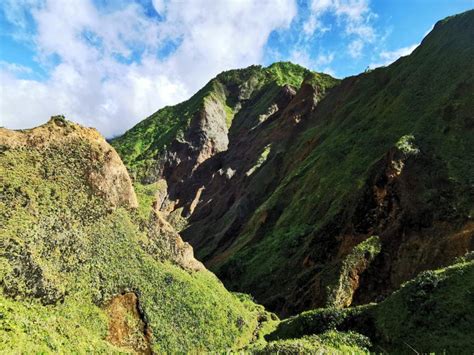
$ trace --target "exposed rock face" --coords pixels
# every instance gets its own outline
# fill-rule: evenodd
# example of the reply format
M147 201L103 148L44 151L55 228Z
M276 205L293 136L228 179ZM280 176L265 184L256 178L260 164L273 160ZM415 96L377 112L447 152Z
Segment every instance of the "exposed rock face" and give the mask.
M166 257L179 265L185 269L193 271L197 271L205 269L202 263L195 259L193 249L189 243L183 241L180 236L164 217L160 211L155 211L152 215L148 223L147 229L149 238L143 245L145 250L150 254L162 257L163 251L164 249L166 252Z
M300 121L308 117L312 106L313 96L317 89L304 85L299 95L291 87L285 86L276 92L269 106L274 113L266 118L264 122L254 121L256 116L237 113L230 131L231 140L227 151L209 160L198 169L182 191L181 204L186 212L191 212L188 196L196 196L199 190L199 203L191 199L193 206L189 228L183 231L182 235L198 249L206 249L207 253L199 255L212 266L215 262L209 259L211 254L219 259L221 254L230 247L245 224L254 212L256 207L262 203L284 176L278 169L283 160L284 147L291 142L298 131ZM297 110L298 105L307 100L311 102L309 109ZM215 169L222 169L222 174ZM246 127L252 127L249 132ZM228 174L223 172L232 171Z
M158 169L166 180L168 188L168 202L179 200L179 192L182 187L193 174L198 167L205 161L215 155L226 150L228 145L228 131L226 122L227 118L224 105L218 98L211 96L204 101L203 109L196 113L191 122L182 139L177 139L172 142L170 148L165 154L164 158L160 159L163 163L162 167Z
M372 196L362 198L354 216L360 222L353 227L360 233L380 233L384 246L385 252L379 255L363 277L360 287L357 291L354 300L356 304L364 303L368 300L386 296L404 282L416 276L419 272L452 263L455 259L474 249L474 234L473 223L464 216L459 216L454 196L456 187L442 172L446 170L441 161L423 151L408 153L395 149L389 152L383 162L384 169L372 178ZM368 279L377 277L378 282L369 284Z
M129 292L124 294L113 297L108 303L105 308L109 318L109 331L107 339L111 343L120 347L129 349L136 353L143 354L152 354L150 343L151 339L151 330L147 325L143 317L138 298L134 292Z
M87 178L94 191L104 197L112 207L121 206L133 208L138 206L137 201L129 175L120 158L116 152L94 128L85 128L67 121L61 116L55 116L46 124L30 130L16 131L0 128L0 145L5 149L17 149L22 148L33 149L46 149L51 146L55 146L78 143L79 144L88 142L94 146L91 150L89 159L100 164L95 164L96 169L90 169L87 173Z

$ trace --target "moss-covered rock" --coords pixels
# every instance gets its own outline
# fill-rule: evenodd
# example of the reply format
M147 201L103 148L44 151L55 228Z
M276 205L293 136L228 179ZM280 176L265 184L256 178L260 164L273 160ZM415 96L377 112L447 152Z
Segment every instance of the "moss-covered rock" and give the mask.
M271 341L263 345L250 347L250 351L255 354L322 354L326 353L333 354L344 354L348 353L355 354L367 354L371 345L370 340L363 335L352 332L346 332L329 331L318 335L303 336L302 338Z

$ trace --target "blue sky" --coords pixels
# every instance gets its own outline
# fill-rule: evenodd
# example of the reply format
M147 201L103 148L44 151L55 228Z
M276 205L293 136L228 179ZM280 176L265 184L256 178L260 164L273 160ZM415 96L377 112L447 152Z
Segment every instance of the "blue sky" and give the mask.
M474 0L217 0L135 0L2 0L0 7L0 125L12 128L26 128L41 124L54 114L64 114L70 119L88 126L93 126L109 137L119 134L161 107L187 99L220 71L256 64L268 65L277 60L290 60L314 70L326 72L340 78L359 73L369 67L388 65L401 56L409 54L431 29L435 22L445 17L474 8Z

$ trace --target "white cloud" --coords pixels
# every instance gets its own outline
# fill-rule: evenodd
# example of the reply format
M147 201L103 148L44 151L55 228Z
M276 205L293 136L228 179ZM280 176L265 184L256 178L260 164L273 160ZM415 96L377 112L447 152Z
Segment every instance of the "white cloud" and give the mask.
M33 10L39 7L41 3L39 0L2 0L2 5L1 9L7 21L14 25L14 30L10 35L16 39L22 41L31 41L31 34L26 31L27 27L29 26L28 13Z
M360 39L356 39L351 42L350 43L348 47L348 51L351 57L356 58L360 57L362 55L362 51L364 46L364 41Z
M166 10L166 4L165 0L152 0L153 7L154 7L158 14L163 15L165 15L164 14Z
M329 64L334 60L335 54L331 52L332 53L323 54L323 53L318 55L318 56L316 59L316 67L320 67L325 66Z
M292 51L291 51L289 59L292 62L300 65L304 67L312 69L312 61L307 51L303 50L299 50L297 49Z
M434 24L423 34L423 38L427 36L434 28L435 25Z
M408 46L404 47L391 51L382 51L379 55L379 61L375 63L371 63L368 68L372 69L378 67L385 66L389 65L401 57L406 56L412 53L419 44L415 44Z
M260 1L256 0L229 1L195 0L190 2L154 0L153 4L162 21L146 16L141 6L132 3L113 11L98 10L91 0L71 0L67 2L56 0L41 1L25 0L17 2L11 0L3 5L11 14L11 21L21 22L26 11L30 11L37 28L33 38L38 52L38 58L44 66L52 65L49 78L43 82L21 79L15 76L15 68L6 63L0 66L0 77L2 88L0 99L1 124L11 128L25 128L41 124L51 115L61 113L73 120L86 125L96 127L107 136L118 134L164 105L177 103L188 97L203 85L210 78L223 70L261 62L264 47L272 30L289 26L296 13L295 0ZM162 45L170 41L179 44L175 51L164 59L157 58L156 54Z
M390 51L385 51L381 52L380 57L385 60L389 63L391 63L397 59L403 56L410 55L419 44L415 44L410 46L409 46L397 49L398 50Z
M32 73L32 69L28 67L19 64L6 62L4 61L0 61L0 70L2 70L12 74L28 74Z
M328 66L334 60L335 54L331 52L329 53L320 53L316 58L312 58L309 54L309 51L304 49L296 49L291 51L289 59L291 62L296 63L300 65L315 71L327 73L331 72L331 76L335 73Z
M345 35L354 37L349 44L348 49L348 53L355 58L360 57L365 44L374 42L377 36L375 31L371 24L372 20L377 17L371 10L369 4L369 0L312 0L310 4L311 13L308 19L303 26L304 33L308 36L312 36L316 32L323 33L331 29L323 24L322 17L326 14L331 14L337 17L338 22L344 29Z

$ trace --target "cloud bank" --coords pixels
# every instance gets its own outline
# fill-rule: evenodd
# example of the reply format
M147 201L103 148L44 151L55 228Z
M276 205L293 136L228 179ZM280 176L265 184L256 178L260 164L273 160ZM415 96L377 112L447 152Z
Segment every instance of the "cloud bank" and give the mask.
M17 36L34 44L41 65L51 67L48 79L41 81L18 78L17 74L22 68L6 63L0 66L0 79L2 87L0 97L1 124L10 128L27 128L43 123L48 116L60 113L82 124L95 127L109 137L120 133L164 105L174 104L187 98L212 77L223 70L261 62L264 47L271 32L277 29L288 27L296 13L296 3L292 0L260 1L231 1L195 0L187 2L172 1L154 0L151 16L139 3L126 4L115 8L101 8L89 0L74 0L20 1L12 0L4 3L5 16L18 27ZM35 31L28 36L27 15L32 17Z
M188 98L220 71L280 60L290 60L312 69L335 75L334 62L358 61L384 40L373 27L377 16L370 7L369 0L222 0L134 0L3 0L0 5L0 13L13 30L6 35L30 49L34 55L32 67L14 62L7 62L0 57L0 125L10 128L29 128L43 123L52 115L63 114L73 121L96 128L107 137L116 136L165 105L175 104ZM380 50L372 57L373 65L384 65L411 51L412 46L393 51ZM333 36L330 41L341 45L337 48L326 49L318 43L329 35ZM275 33L280 40L272 43L272 37Z

